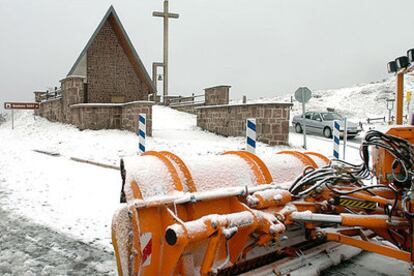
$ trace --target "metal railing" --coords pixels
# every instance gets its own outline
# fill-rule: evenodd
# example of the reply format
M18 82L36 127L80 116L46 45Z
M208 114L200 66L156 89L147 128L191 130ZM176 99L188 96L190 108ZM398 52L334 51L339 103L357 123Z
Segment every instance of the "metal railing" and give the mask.
M366 120L368 124L369 124L375 121L381 121L386 122L386 118L384 115L384 117L368 118Z
M62 89L59 89L55 88L55 90L51 91L47 90L45 93L40 96L40 100L44 100L55 99L62 97Z
M192 105L203 104L205 103L205 94L194 95L194 94L191 96L180 96L176 98L173 98L169 100L169 106L173 107L184 106Z
M383 117L371 118L367 118L366 120L368 124L370 124L376 121L384 122L385 124L386 120L386 117L385 116ZM393 122L395 121L395 117L393 114L389 119L389 123ZM403 118L404 120L408 120L408 116L406 115L404 115Z

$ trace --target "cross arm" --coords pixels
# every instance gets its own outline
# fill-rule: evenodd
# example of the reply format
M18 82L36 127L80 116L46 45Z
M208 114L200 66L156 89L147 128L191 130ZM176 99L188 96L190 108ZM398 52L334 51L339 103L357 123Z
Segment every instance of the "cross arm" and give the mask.
M153 16L158 17L164 17L165 15L165 13L163 12L159 12L155 11L154 13L153 11ZM179 18L179 14L173 13L168 13L167 16L168 14L168 18Z

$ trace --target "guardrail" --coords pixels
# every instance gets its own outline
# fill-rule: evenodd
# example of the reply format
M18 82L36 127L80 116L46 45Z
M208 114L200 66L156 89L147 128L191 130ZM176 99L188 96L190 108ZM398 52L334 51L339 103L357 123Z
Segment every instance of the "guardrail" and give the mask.
M48 90L41 95L40 94L40 99L41 101L45 100L54 99L62 97L62 89L56 89L52 91L48 91Z
M180 106L184 106L200 104L204 104L205 102L205 96L204 94L194 95L194 94L191 96L180 96L176 98L173 98L169 100L169 106L174 107Z
M367 118L367 123L369 124L374 121L381 121L386 122L386 118L385 116L383 117L371 118Z

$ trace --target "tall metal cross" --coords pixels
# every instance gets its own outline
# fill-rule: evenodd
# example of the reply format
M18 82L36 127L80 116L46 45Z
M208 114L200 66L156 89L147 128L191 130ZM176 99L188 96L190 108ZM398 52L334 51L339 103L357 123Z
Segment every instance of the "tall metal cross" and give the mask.
M164 75L163 86L163 102L166 103L166 96L168 96L168 28L169 18L173 18L175 19L179 18L179 14L173 13L169 13L168 0L164 0L163 11L164 12L156 12L158 11L153 12L153 16L158 17L162 17L163 19L163 71Z

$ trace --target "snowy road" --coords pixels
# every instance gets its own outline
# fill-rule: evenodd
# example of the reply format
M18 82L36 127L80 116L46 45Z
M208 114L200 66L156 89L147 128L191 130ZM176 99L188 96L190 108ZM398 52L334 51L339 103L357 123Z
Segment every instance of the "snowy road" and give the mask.
M110 275L115 275L115 259L112 252L100 249L75 239L44 226L33 223L26 218L14 215L0 207L0 275ZM0 192L0 197L5 195Z
M327 270L322 272L320 276L406 276L410 275L409 264L405 262L373 253L364 252L357 256L353 258Z

